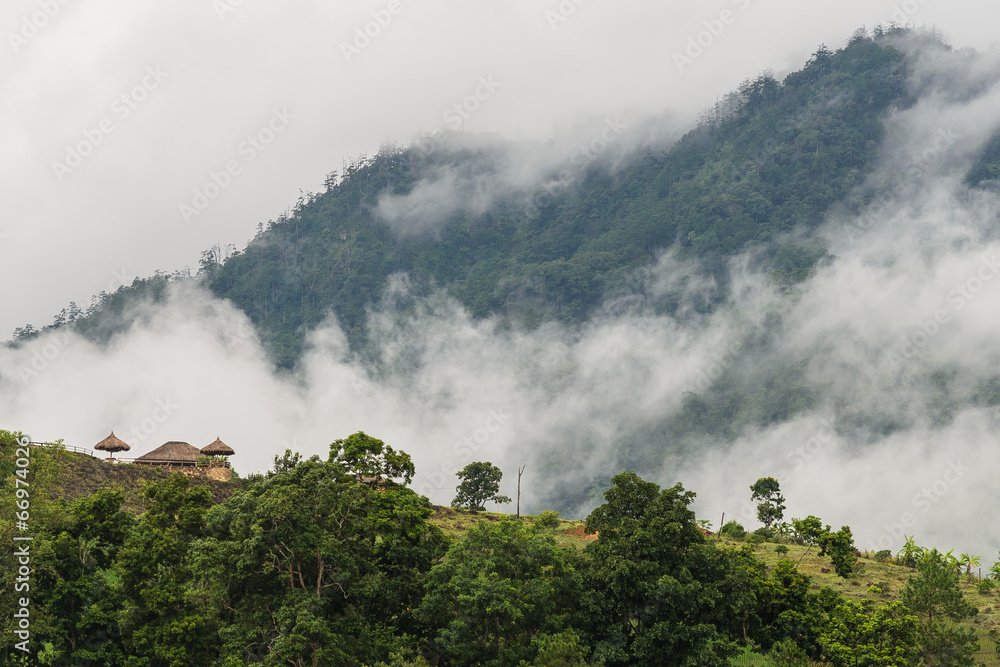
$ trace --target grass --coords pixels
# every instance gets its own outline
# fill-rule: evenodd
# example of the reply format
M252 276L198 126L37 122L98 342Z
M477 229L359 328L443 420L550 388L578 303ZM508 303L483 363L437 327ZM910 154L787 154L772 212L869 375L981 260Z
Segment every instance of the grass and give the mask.
M813 590L827 586L847 597L855 600L870 599L885 603L897 600L909 577L917 574L916 570L897 563L893 560L879 562L866 553L859 559L853 576L847 580L836 575L828 558L819 556L817 548L788 544L788 553L783 556L775 551L776 544L764 542L758 545L755 550L756 556L771 568L784 557L798 563L799 571L811 577ZM994 644L1000 632L1000 598L997 589L985 595L979 593L976 586L979 580L978 576L962 574L959 580L959 585L966 600L977 608L979 613L966 623L975 629L980 638L980 651L974 658L988 667L1000 667L1000 656L996 653ZM720 544L734 548L742 546L744 542L723 538ZM742 665L760 664L766 666L769 662L756 663L730 663ZM868 591L875 586L882 592Z
M497 522L503 517L512 515L494 512L473 512L469 510L434 505L434 514L429 518L430 523L436 525L449 537L458 538L470 527L481 521ZM553 530L557 546L581 549L594 540L593 536L583 536L583 527L586 522L579 520L560 520L560 525ZM525 515L521 515L523 520L529 523L536 517Z

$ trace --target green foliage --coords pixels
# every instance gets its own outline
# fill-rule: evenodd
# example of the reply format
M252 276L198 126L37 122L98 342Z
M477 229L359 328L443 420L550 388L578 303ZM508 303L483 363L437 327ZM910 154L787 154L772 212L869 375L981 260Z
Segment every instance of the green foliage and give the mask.
M587 531L599 531L598 539L586 548L592 563L585 576L584 623L597 657L610 665L650 665L677 664L724 665L736 647L721 628L734 616L734 607L744 599L734 592L730 576L737 578L732 554L707 546L689 508L695 495L679 485L661 491L656 484L645 482L633 473L622 473L611 479L613 487L605 493L606 502L587 517Z
M983 146L966 176L965 181L967 185L975 187L985 183L1000 180L1000 133L995 133Z
M824 532L822 521L817 517L810 515L803 519L793 519L792 523L797 541L801 544L811 545L817 542Z
M775 552L780 555L784 555L788 553L789 549L786 545L780 544L775 547Z
M805 651L800 647L791 639L786 639L774 644L768 656L775 667L808 667L808 657Z
M851 576L857 563L856 550L850 528L846 526L835 532L831 531L829 525L816 541L820 548L820 555L829 555L834 566L836 573L843 578L847 578Z
M576 642L565 635L556 643L533 644L532 639L543 633L559 633L567 626L579 594L579 583L570 552L563 553L556 546L551 534L510 517L504 517L499 523L481 522L466 532L464 539L450 547L446 560L432 568L425 596L417 613L431 630L434 650L442 655L449 665L510 665L546 654L553 661L540 664L558 664L556 657L574 648Z
M913 536L904 536L905 540L904 544L897 555L901 558L903 564L909 567L916 567L918 563L925 553L925 549L916 544Z
M757 480L750 488L752 492L751 500L758 501L757 510L758 520L762 522L766 528L770 528L773 523L781 521L785 507L783 497L780 493L779 481L772 477L764 477Z
M894 667L907 667L914 664L918 655L915 649L918 619L907 607L900 603L878 606L870 601L859 602L843 600L830 615L828 626L821 638L824 658L835 667L853 667L859 665Z
M406 488L392 484L378 489L356 478L354 461L335 456L325 462L316 456L307 459L286 453L273 473L250 484L209 514L207 538L199 542L196 560L201 576L197 584L204 598L227 610L222 637L224 654L252 662L255 655L267 655L264 664L319 663L355 665L389 659L389 654L404 649L403 634L417 632L417 622L412 612L421 598L426 574L445 549L441 531L425 522L431 511L427 501Z
M442 149L427 155L413 149L386 148L327 178L325 192L302 196L291 213L268 222L242 252L207 250L199 276L216 293L247 313L279 366L292 367L304 348L306 333L333 312L356 348L368 341L367 311L380 300L391 275L406 272L417 296L442 285L475 316L497 315L533 326L544 320L581 321L608 295L636 290L630 277L652 264L658 251L672 247L698 262L722 285L727 284L727 257L753 247L782 285L804 280L827 254L821 242L789 234L795 229L815 230L831 207L864 182L884 134L882 120L889 107L909 104L904 57L885 40L864 38L812 61L780 82L768 74L748 79L703 118L701 123L668 150L638 153L615 171L598 162L590 165L577 184L554 191L519 192L482 213L460 209L428 233L398 233L380 217L378 203L387 193L402 195L448 171L492 175L517 158L498 149ZM105 340L128 326L127 307L143 300L162 300L172 277L160 274L100 296L83 318L68 313L59 323ZM679 308L680 292L671 292L654 305L667 311ZM710 310L723 299L711 294L691 304L700 311ZM770 401L755 406L757 420L785 407Z
M376 483L402 477L404 485L409 484L415 472L415 468L409 455L403 452L397 452L380 440L359 431L345 439L339 439L330 445L330 461L341 464L350 472L360 477L362 481Z
M874 560L881 563L886 562L892 557L891 551L887 549L877 551L874 555Z
M723 525L723 526L720 530L720 534L724 536L732 537L737 539L742 538L746 535L746 530L741 524L734 520L731 520Z
M902 602L918 620L915 641L917 652L925 665L959 666L974 666L973 652L978 645L978 640L972 628L959 626L955 624L976 614L978 610L965 600L959 586L959 576L945 555L935 549L924 552L916 564L919 574L909 579L899 595Z
M471 462L456 474L461 481L456 489L457 494L452 502L453 506L466 508L475 511L484 511L486 502L507 503L511 502L510 497L499 494L502 472L498 467L489 462Z
M534 524L541 528L548 529L552 529L556 528L560 525L559 512L549 510L545 510L534 519Z
M547 635L543 634L533 640L532 644L537 647L538 653L533 663L520 662L521 667L586 667L585 659L590 649L582 644L579 636L572 628L555 635Z
M764 542L769 541L775 539L775 533L774 529L767 527L762 527L753 531L753 535L760 538L760 541Z

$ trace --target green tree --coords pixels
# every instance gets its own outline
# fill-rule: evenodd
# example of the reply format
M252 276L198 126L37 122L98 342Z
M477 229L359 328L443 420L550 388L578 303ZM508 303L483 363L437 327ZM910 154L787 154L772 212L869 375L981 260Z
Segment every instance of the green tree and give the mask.
M735 652L735 646L725 629L733 618L741 617L740 605L750 603L749 584L737 562L740 556L708 546L697 525L694 514L688 507L696 496L679 485L661 491L656 484L646 482L633 473L622 473L611 479L613 487L605 493L606 502L587 517L587 531L598 533L598 539L586 548L592 562L585 575L585 590L581 602L588 639L595 651L595 657L610 666L672 664L727 665L727 658Z
M190 556L191 543L203 536L206 512L213 502L206 487L191 487L189 478L177 472L162 482L151 484L145 488L144 495L149 505L118 554L117 563L124 603L120 621L125 648L134 664L152 667L179 667L204 663L215 655L217 648L214 636L218 629L217 610L191 591L190 583L196 575Z
M978 610L965 600L959 586L959 576L944 554L934 549L924 553L916 564L919 574L909 578L900 595L901 602L918 618L916 645L923 665L947 667L970 667L975 664L973 654L978 644L975 632L971 627L962 627L958 623L976 614Z
M484 666L517 665L520 660L532 660L537 654L558 652L554 646L532 644L532 639L546 633L559 633L568 626L579 596L579 578L572 563L578 559L573 552L559 550L550 532L505 516L499 523L481 521L468 530L463 539L452 546L443 562L435 566L431 572L426 595L417 611L433 632L432 649L440 654L447 664L473 667Z
M409 455L403 452L396 452L382 441L359 431L345 439L339 439L330 445L330 461L341 463L351 472L358 476L361 481L372 482L402 478L404 486L409 484L415 472L415 468Z
M773 523L780 522L783 517L783 512L786 508L784 504L785 499L781 494L778 480L772 477L764 477L758 479L750 488L752 492L752 501L759 501L757 507L757 518L769 529Z
M407 488L392 483L378 489L358 479L355 465L336 456L327 461L287 453L276 461L276 470L248 484L207 516L208 537L198 543L195 558L199 575L196 587L200 595L226 612L220 636L226 658L267 665L334 664L350 667L390 660L390 655L406 649L406 637L419 631L413 612L422 594L427 572L444 551L445 540L439 529L426 523L431 511L428 501Z
M918 620L906 606L898 602L879 606L869 600L858 602L844 599L830 615L827 627L820 640L823 647L823 655L834 667L907 667L915 663L918 656L915 646Z
M828 555L831 559L837 574L844 578L850 577L853 573L857 560L853 538L850 527L846 526L835 532L831 531L830 526L826 526L826 528L816 541L820 548L820 555Z
M502 472L498 467L489 462L471 462L456 474L462 482L456 488L457 494L451 503L456 507L463 507L475 511L484 511L486 502L507 503L511 502L511 497L499 494Z

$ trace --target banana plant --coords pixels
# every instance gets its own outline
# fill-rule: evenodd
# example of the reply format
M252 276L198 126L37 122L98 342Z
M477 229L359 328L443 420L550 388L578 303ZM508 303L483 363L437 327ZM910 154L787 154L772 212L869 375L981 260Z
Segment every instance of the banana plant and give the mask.
M973 554L962 553L960 557L961 562L966 566L966 574L971 575L973 568L977 568L981 566L981 561L980 557Z
M1000 580L1000 561L993 564L989 569L989 578L996 580Z
M961 563L957 557L953 555L954 549L950 549L944 555L947 562L950 567L957 573L961 573L961 567L965 563Z
M904 565L915 568L917 560L923 556L924 548L919 546L915 542L914 537L904 535L906 542L897 555L902 559Z

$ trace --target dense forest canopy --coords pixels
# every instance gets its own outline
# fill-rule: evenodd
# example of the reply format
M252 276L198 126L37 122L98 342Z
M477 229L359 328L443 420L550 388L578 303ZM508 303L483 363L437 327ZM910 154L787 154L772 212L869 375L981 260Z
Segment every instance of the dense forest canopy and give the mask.
M961 590L959 571L974 561L909 545L903 556L913 567L896 600L879 600L881 588L862 599L817 586L786 555L791 547L806 553L815 543L843 577L859 576L864 567L846 526L835 532L813 516L763 529L746 538L734 521L724 529L741 537L721 542L698 525L692 508L696 495L679 484L665 489L630 472L614 475L599 507L587 518L586 531L597 536L583 548L558 544L558 517L493 517L473 523L461 536L445 536L427 500L402 484L414 473L408 455L362 432L332 443L327 458L286 451L267 473L243 479L228 498L216 504L208 490L179 473L141 488L146 505L138 516L123 509L124 489L108 486L69 501L60 473L78 457L57 446L24 448L22 433L0 430L0 503L11 508L20 499L30 507L30 528L16 521L13 512L0 513L0 550L6 563L20 558L25 568L4 567L0 580L3 609L28 608L27 622L6 613L0 649L3 664L90 665L105 667L243 667L251 665L347 667L492 666L674 665L727 666L738 653L760 665L804 665L807 658L834 665L974 665L973 656L986 654L967 619L979 613ZM780 557L769 565L761 557L767 541Z

